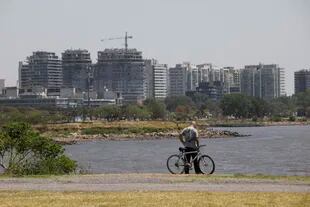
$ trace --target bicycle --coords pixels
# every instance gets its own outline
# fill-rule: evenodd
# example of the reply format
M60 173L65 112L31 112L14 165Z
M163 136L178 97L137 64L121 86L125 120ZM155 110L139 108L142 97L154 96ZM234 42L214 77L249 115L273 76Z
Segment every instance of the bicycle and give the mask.
M203 154L200 152L200 148L207 146L205 145L200 145L196 151L185 152L185 148L179 148L180 153L178 154L171 155L167 160L167 167L170 173L175 174L180 174L184 173L185 168L186 164L191 169L192 169L193 163L196 159L198 159L199 167L202 173L205 174L212 174L215 170L215 164L213 160L210 156ZM189 163L186 157L187 154L194 154L192 153L197 153L197 154Z

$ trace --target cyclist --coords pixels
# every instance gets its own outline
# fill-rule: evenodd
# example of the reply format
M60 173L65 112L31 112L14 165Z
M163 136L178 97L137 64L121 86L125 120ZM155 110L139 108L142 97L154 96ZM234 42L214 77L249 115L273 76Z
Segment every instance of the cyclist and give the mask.
M196 128L196 122L194 121L192 121L191 125L188 127L184 128L180 134L179 138L181 142L184 146L185 148L185 152L188 152L197 151L198 147L199 147L198 132ZM199 163L197 158L196 160L194 160L194 165L195 173L198 174L202 173L199 167ZM186 158L188 162L189 162L191 158L193 159L197 156L197 152L193 152L195 153L186 154ZM185 174L189 174L189 170L190 164L188 163L185 164L185 168L184 170Z

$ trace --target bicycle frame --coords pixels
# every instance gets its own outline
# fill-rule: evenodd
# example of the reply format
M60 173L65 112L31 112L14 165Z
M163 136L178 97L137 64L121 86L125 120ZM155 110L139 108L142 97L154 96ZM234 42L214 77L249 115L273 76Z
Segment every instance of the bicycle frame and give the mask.
M200 156L201 158L201 153L199 149L195 151L185 152L181 151L179 155L179 157L183 158L186 162L187 163L188 163L192 164L195 160L199 160ZM196 154L197 152L197 155L193 158L192 158L190 162L188 161L186 155L191 154Z

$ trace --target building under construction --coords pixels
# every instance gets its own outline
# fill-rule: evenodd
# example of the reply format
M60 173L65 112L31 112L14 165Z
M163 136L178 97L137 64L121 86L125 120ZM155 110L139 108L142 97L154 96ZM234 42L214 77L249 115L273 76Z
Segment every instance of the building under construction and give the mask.
M80 49L76 50L66 50L66 51L62 53L62 57L63 79L63 87L66 88L75 88L80 91L84 92L88 91L88 86L91 91L92 89L92 79L93 75L91 65L91 61L90 54L87 50L83 50Z
M42 51L33 52L31 56L27 57L27 61L24 63L20 62L19 67L19 81L20 87L23 91L32 92L36 90L42 89L47 91L47 96L59 96L61 85L62 87L62 70L61 61L55 53Z
M120 97L122 97L124 103L133 102L139 102L143 101L146 97L146 90L145 69L145 65L144 61L142 57L142 52L138 51L135 49L126 49L107 49L98 52L98 61L94 67L94 76L95 88L98 94L98 98L103 97L103 93L107 90L113 91Z

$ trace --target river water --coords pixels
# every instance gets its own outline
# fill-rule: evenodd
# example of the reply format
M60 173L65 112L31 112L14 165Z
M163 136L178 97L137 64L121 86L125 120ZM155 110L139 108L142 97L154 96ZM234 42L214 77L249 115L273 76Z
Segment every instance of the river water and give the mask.
M258 173L274 175L305 175L310 176L310 126L273 126L269 127L248 127L226 128L213 128L236 131L242 134L251 134L251 137L230 138L202 139L200 143L208 145L202 151L210 156L214 159L216 166L215 173ZM82 142L74 145L66 146L66 151L69 156L78 161L79 166L85 171L89 173L168 173L166 166L166 160L170 155L178 152L178 147L181 146L178 140L166 139L161 140L123 141L100 141Z

